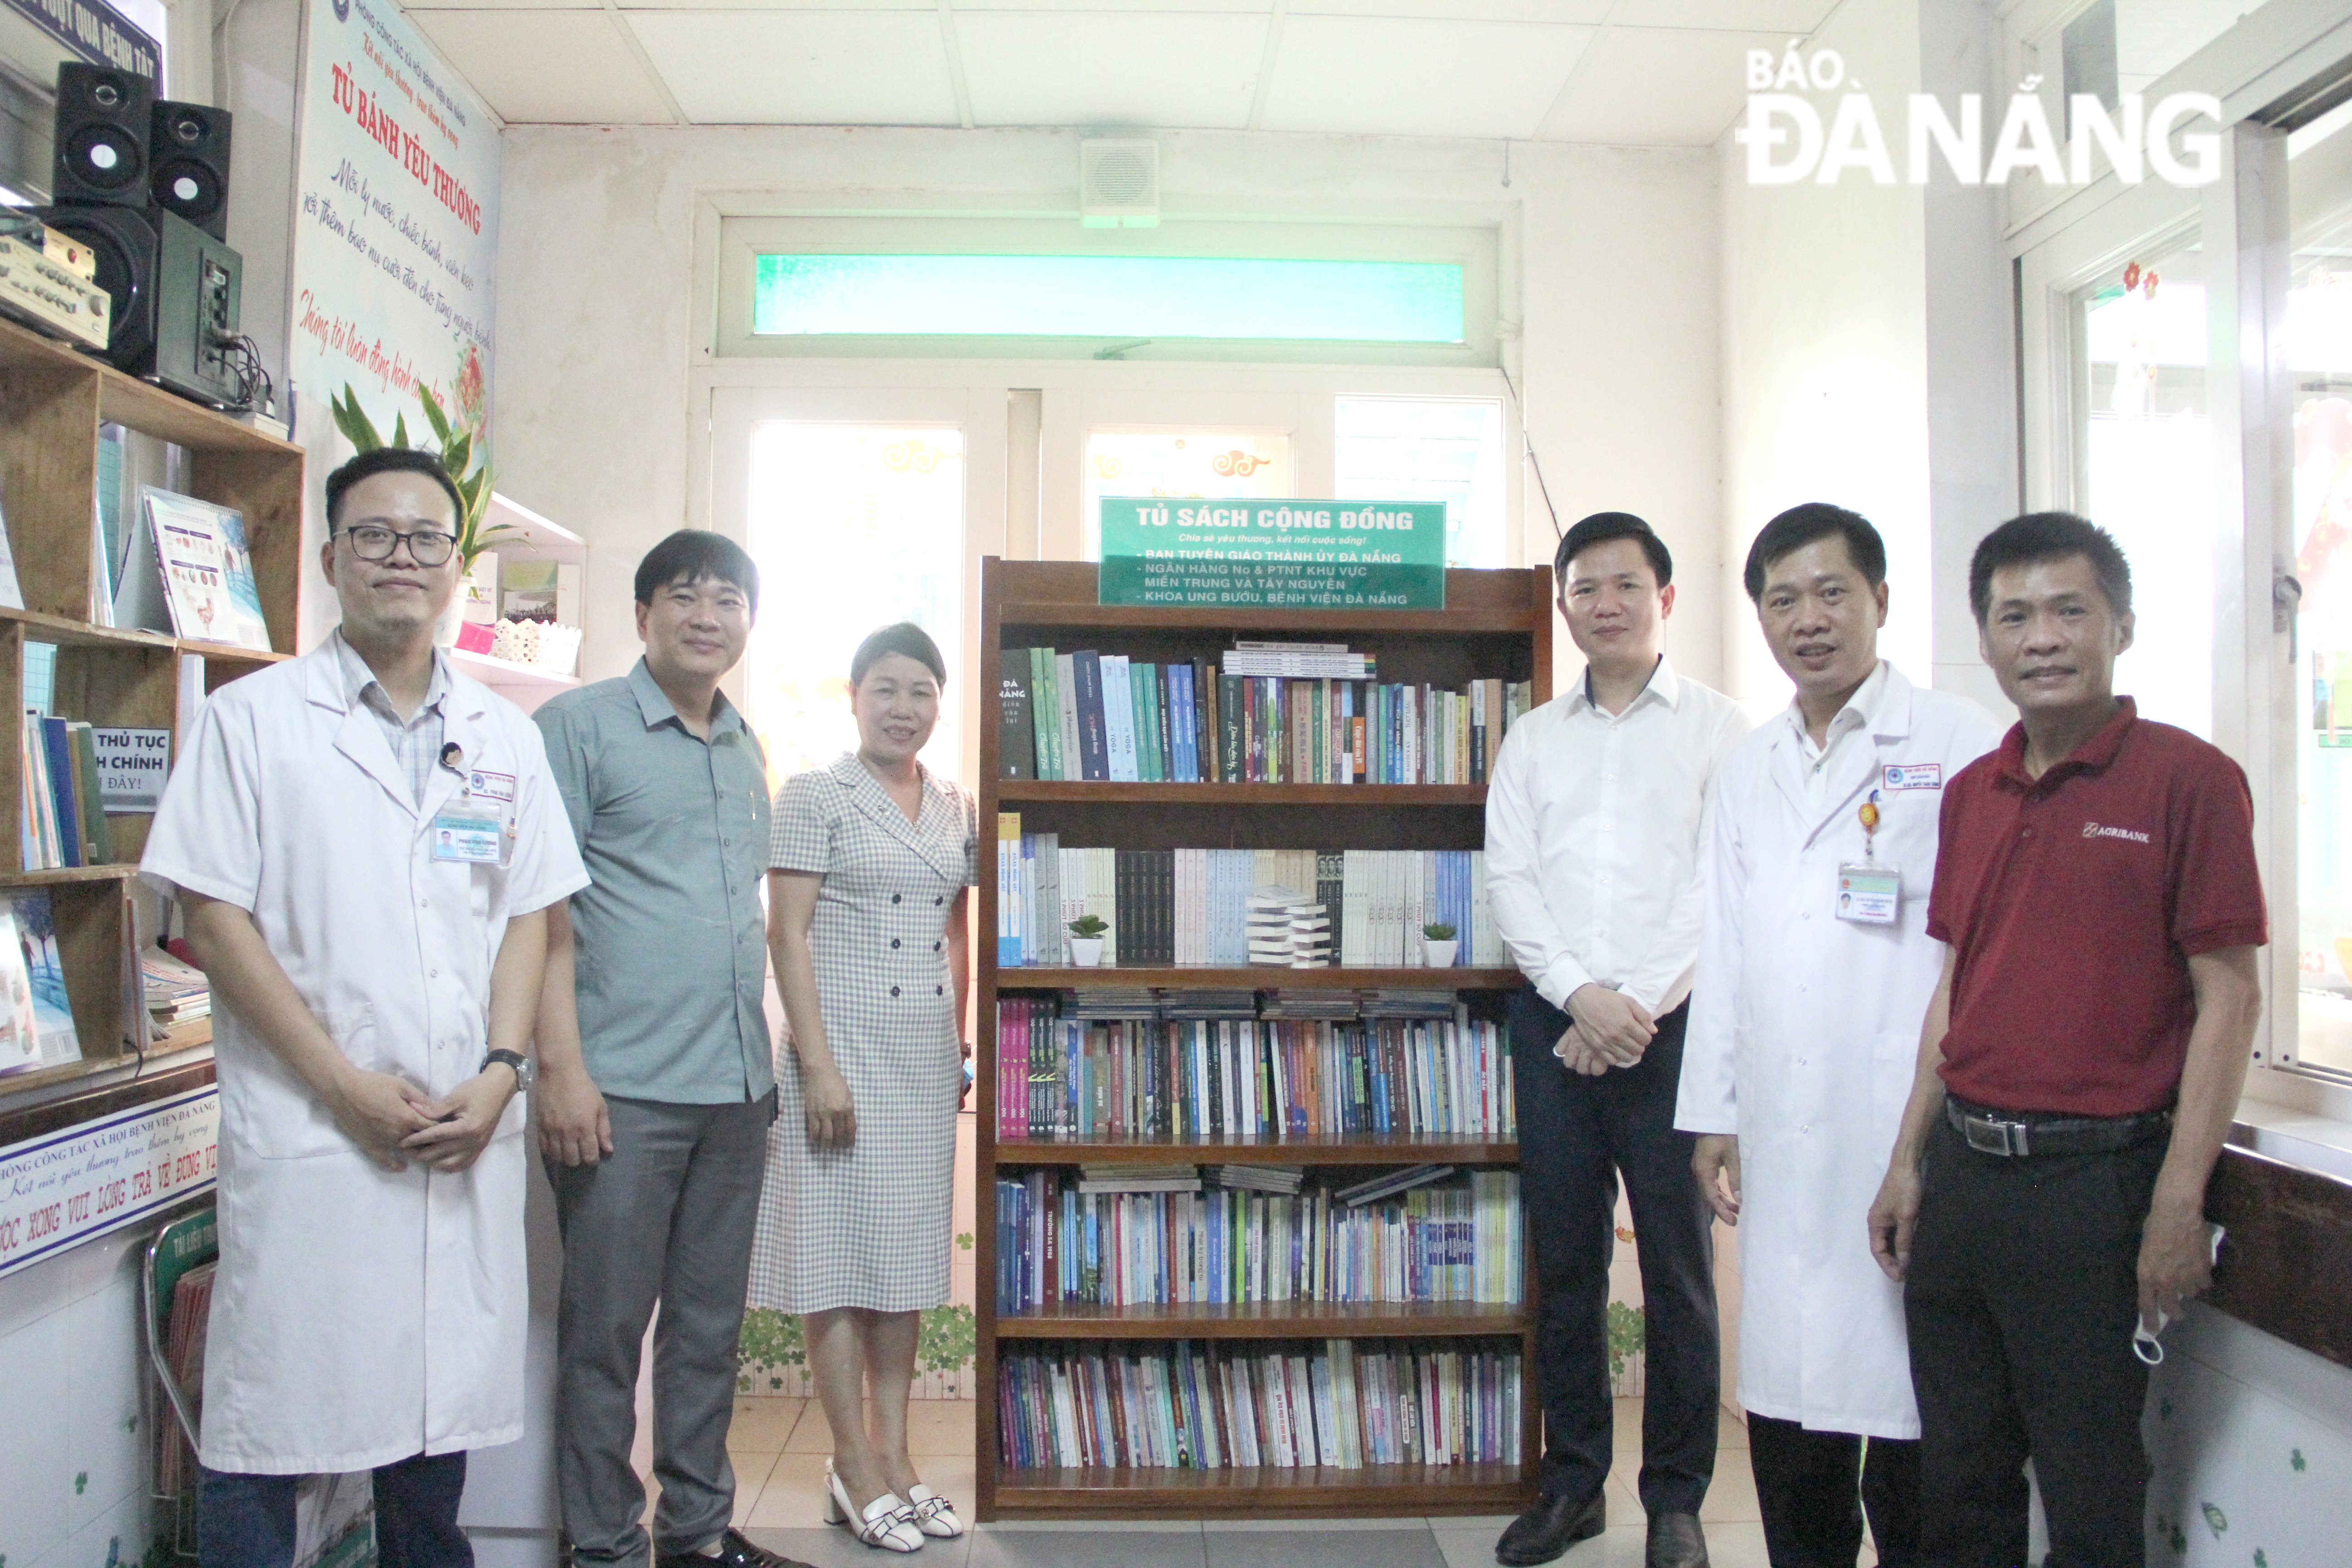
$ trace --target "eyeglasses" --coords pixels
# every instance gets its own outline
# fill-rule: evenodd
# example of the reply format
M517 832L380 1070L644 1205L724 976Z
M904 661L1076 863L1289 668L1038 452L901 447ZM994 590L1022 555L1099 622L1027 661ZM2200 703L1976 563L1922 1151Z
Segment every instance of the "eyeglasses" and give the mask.
M373 525L358 525L342 531L358 559L368 562L388 561L397 544L405 542L412 558L420 567L436 567L449 560L457 542L455 536L446 531L430 530L403 532Z

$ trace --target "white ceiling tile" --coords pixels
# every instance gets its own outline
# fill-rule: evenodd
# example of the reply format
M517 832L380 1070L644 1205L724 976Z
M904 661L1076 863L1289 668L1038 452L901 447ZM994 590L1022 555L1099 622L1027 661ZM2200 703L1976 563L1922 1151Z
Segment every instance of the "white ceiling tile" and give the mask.
M1547 140L1634 145L1707 145L1715 142L1743 110L1746 98L1745 51L1785 45L1786 35L1621 27L1612 28L1600 41L1563 101L1545 123L1539 134Z
M1261 128L1276 131L1475 137L1532 137L1595 29L1572 26L1293 15L1286 20Z
M675 119L607 13L596 10L471 10L416 11L414 20L478 95L509 123L671 124Z
M420 0L420 4L403 4L402 10L412 15L437 11L494 11L561 10L582 11L595 8L583 4L583 0Z
M1268 25L1264 15L968 11L958 8L954 22L975 121L988 125L1128 125L1167 128L1240 128L1246 125Z
M1491 21L1595 25L1606 19L1617 0L1289 0L1286 14L1292 17L1309 15L1351 16L1409 17L1451 21ZM971 0L955 0L959 5Z
M938 14L933 12L636 11L625 16L688 119L698 123L955 124L957 115Z
M1751 32L1782 31L1788 37L1808 36L1835 7L1839 0L1621 0L1613 21L1625 26Z
M934 15L938 12L938 0L623 0L621 7L624 11L642 9L670 10L752 10L793 12L833 11L836 12L866 11L917 12ZM445 0L424 0L427 4L442 4Z

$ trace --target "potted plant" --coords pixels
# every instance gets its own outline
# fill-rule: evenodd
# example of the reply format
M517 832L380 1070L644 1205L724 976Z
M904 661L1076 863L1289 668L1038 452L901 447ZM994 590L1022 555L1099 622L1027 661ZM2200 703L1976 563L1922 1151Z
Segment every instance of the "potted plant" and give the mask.
M475 433L452 425L432 390L419 382L416 389L443 466L463 500L456 549L461 577L470 576L477 560L494 547L500 536L519 531L508 525L486 525L492 491L491 472L487 462L474 464ZM394 428L387 443L362 408L353 388L348 383L341 397L331 401L331 409L338 429L362 453L385 446L411 447L404 414L396 415ZM462 595L453 602L435 633L437 645L454 646L463 610Z
M1101 963L1105 934L1108 929L1108 923L1099 916L1088 914L1068 922L1070 958L1072 965L1077 967L1097 967Z
M1454 963L1457 950L1456 929L1453 924L1445 922L1431 922L1423 926L1423 933L1426 940L1425 961L1427 965L1433 968L1451 967Z

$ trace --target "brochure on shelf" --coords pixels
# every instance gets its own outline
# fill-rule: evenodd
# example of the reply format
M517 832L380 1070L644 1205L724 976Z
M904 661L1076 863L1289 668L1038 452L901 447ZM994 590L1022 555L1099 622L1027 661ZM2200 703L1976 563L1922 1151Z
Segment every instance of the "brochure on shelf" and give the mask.
M224 643L266 652L271 647L240 512L152 487L142 487L142 509L151 533L173 629L180 637Z

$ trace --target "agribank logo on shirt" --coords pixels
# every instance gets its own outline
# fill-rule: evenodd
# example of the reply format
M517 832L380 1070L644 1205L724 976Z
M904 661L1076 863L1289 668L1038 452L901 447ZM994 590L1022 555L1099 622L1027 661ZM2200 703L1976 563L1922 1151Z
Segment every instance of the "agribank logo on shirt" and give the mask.
M2085 839L2101 838L2117 839L2142 845L2151 844L2149 833L2117 826L2102 825L2094 821L2085 821L2081 836Z
M2211 184L2221 176L2221 103L2212 94L2170 93L2149 105L2140 94L2120 93L2112 110L2097 94L2075 93L2057 106L2068 134L2063 156L2039 74L2027 77L2001 108L1987 154L1985 95L1958 94L1956 118L1935 95L1906 94L1899 123L1906 184L1926 184L1938 159L1962 185L2001 184L2020 170L2031 170L2050 186L2086 185L2111 169L2125 184L2140 184L2151 170L2164 183L2187 188ZM1864 172L1877 185L1899 183L1879 109L1833 48L1803 55L1793 41L1779 58L1767 48L1747 54L1748 114L1734 138L1746 146L1749 184L1836 184L1849 169ZM1808 94L1839 94L1827 123ZM2212 129L2183 129L2209 121Z

